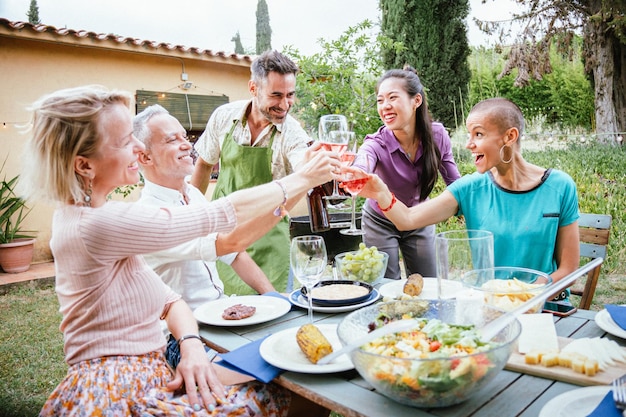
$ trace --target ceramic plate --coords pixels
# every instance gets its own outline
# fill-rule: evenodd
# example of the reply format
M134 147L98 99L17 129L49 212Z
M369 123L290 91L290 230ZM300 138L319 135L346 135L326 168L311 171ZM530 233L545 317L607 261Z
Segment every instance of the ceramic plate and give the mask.
M194 316L197 321L210 325L221 326L244 326L266 322L282 316L291 310L291 305L288 300L271 296L250 295L246 296L242 296L223 298L205 303L195 309ZM226 320L222 318L222 314L226 308L230 307L237 304L257 307L255 314L247 318L239 320Z
M306 357L299 347L296 340L296 334L299 327L293 327L273 334L265 339L260 346L260 353L263 359L272 365L288 371L304 373L317 374L339 372L349 370L355 368L348 356L344 354L330 363L325 365L317 365L310 362ZM334 350L340 349L342 345L337 334L337 324L316 324L319 329L332 345Z
M605 308L596 314L595 318L595 322L600 328L609 333L613 335L621 338L626 340L626 331L614 322L609 313Z
M377 301L381 294L375 289L373 289L368 298L359 303L341 306L322 306L313 304L312 308L314 312L329 313L339 313L352 311L371 304ZM308 309L308 301L302 296L300 288L292 292L289 298L292 304L304 309Z
M405 279L395 281L385 284L380 287L380 293L382 297L397 298L403 294L403 288L407 280ZM437 278L427 278L423 278L424 284L421 294L416 298L423 299L437 299ZM442 287L444 294L449 293L455 293L462 288L462 284L456 281L442 280Z
M539 417L584 417L591 413L600 403L611 388L610 386L593 386L570 390L552 399L544 405L540 412Z
M313 303L322 306L345 306L359 303L364 301L369 298L373 288L370 284L358 281L342 280L324 280L315 285L313 290L315 293L315 288L333 285L348 285L363 288L367 290L365 294L350 298L337 299L313 297ZM306 292L306 288L302 286L301 291L303 298L307 299Z

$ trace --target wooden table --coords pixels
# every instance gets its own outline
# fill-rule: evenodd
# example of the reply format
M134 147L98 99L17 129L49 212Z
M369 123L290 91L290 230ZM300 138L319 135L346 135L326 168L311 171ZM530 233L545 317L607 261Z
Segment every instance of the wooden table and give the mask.
M470 399L456 406L434 409L419 409L399 404L377 392L354 370L340 373L315 375L285 372L275 380L278 384L346 417L355 416L383 416L387 417L418 416L452 416L508 417L515 416L536 417L542 408L549 400L562 393L579 387L579 386L506 370L500 372L491 382ZM299 326L307 322L306 310L293 309L288 314L270 322L252 326L224 328L200 325L200 334L214 348L219 351L230 351L249 342L288 328ZM556 319L556 328L558 336L575 338L588 337L612 337L597 326L594 321L595 312L580 310L569 317ZM346 314L327 314L315 313L314 318L317 323L339 323ZM623 343L621 339L615 338L618 342Z

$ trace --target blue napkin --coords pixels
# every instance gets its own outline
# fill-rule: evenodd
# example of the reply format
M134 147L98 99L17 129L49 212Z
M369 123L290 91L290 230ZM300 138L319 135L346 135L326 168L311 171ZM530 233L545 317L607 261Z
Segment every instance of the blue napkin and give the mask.
M271 291L273 292L268 292L261 295L266 296L270 296L286 300L287 301L291 304L291 310L297 309L297 307L293 304L289 298L276 291Z
M219 355L222 359L218 364L226 368L252 376L261 382L268 383L280 374L283 370L268 363L261 357L259 349L261 344L265 338L263 338L247 344L239 348L227 353Z
M622 413L616 406L613 399L613 393L611 389L609 391L598 406L586 417L622 417Z
M605 307L611 317L616 324L623 329L626 330L626 306L622 306L611 304L605 304Z

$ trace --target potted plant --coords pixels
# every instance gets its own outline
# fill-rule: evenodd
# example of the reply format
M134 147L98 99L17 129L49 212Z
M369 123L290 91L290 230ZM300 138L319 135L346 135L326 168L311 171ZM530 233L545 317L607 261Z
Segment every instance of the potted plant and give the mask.
M32 231L27 231L22 229L22 223L30 211L23 199L16 195L14 188L19 176L7 180L5 174L0 184L0 266L4 272L11 273L23 272L29 269L33 256L35 239ZM4 170L6 158L2 165L0 172Z

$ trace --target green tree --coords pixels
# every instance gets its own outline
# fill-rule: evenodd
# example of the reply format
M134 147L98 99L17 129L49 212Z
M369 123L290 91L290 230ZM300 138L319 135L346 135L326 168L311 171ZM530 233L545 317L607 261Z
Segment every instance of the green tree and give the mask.
M271 35L272 31L271 28L268 7L265 0L258 0L256 15L256 53L259 54L271 49Z
M363 138L366 134L375 132L382 124L376 111L375 84L383 70L380 52L382 45L392 49L394 45L388 38L373 33L374 24L368 20L349 28L336 40L318 40L323 51L306 57L291 47L283 51L298 63L300 71L297 77L296 94L298 99L292 112L296 118L304 124L307 131L314 137L320 116L327 114L343 114L348 118L352 129L356 132L358 137ZM396 42L395 47L401 47Z
M235 43L235 53L238 54L245 54L245 53L241 40L240 32L238 30L236 34L232 39L231 37L231 41Z
M429 106L434 118L441 121L448 127L454 127L462 117L463 102L466 96L471 75L467 59L470 53L467 37L467 30L465 20L469 13L469 0L379 0L382 13L382 33L389 38L404 45L404 49L382 50L384 64L386 68L401 68L406 64L413 66L417 71L427 92Z
M36 0L31 0L29 10L27 14L29 23L36 25L41 23L41 21L39 17L39 11L38 7L37 2Z
M507 25L514 24L521 28L507 57L507 63L502 72L502 76L512 73L516 68L515 83L519 86L530 85L531 79L540 80L543 76L552 72L550 46L556 41L562 54L569 55L575 46L575 34L582 32L584 40L584 56L585 68L594 85L595 125L597 137L606 142L617 143L618 133L626 131L626 20L624 16L626 9L626 0L583 0L571 1L549 0L515 0L520 12L513 15L513 19L508 22L474 21L487 33L509 33L503 30Z

